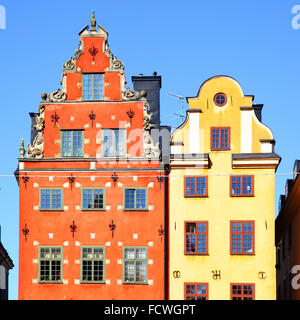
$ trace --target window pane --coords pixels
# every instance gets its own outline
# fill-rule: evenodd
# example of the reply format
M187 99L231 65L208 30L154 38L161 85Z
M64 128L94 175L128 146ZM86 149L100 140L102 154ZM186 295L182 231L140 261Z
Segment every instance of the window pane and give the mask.
M53 189L52 192L52 209L60 209L61 207L61 190L59 189Z
M144 189L137 189L136 192L136 208L139 209L145 209L146 207L146 190Z
M135 250L131 248L129 249L125 249L125 259L135 259Z
M41 189L40 192L40 208L43 210L58 210L62 208L62 194L61 189Z
M232 300L253 300L254 298L254 285L240 284L242 285L232 285L231 288Z
M145 282L146 280L146 265L145 261L137 261L136 264L136 281L139 282Z
M50 189L42 189L41 192L41 208L44 209L51 209L51 193Z
M186 243L185 252L188 254L207 254L208 250L208 227L207 223L203 222L204 223L186 223L186 236L185 234L186 240L185 238Z
M39 280L42 282L60 282L62 278L61 270L62 262L62 252L61 248L52 247L40 247L39 252Z
M94 265L93 278L94 281L103 281L103 261L94 261Z
M186 237L186 252L189 253L194 253L196 248L196 242L195 244L196 237L195 235L187 234Z
M126 130L124 129L105 129L101 132L103 132L103 156L106 157L119 157L126 156Z
M124 280L127 281L134 282L135 280L135 263L133 262L126 261L125 264L125 276Z
M87 282L103 282L104 280L104 250L103 248L95 247L84 247L86 248L82 248L82 270L81 268L82 281Z
M250 254L254 253L254 226L253 222L245 222L241 223L232 223L231 229L232 227L231 241L232 253L237 254Z
M135 189L126 189L125 192L125 208L130 209L134 209L135 207Z
M206 284L194 283L196 284L185 284L185 294L186 300L207 300L208 298L208 285Z
M103 209L104 207L104 190L102 189L83 189L82 194L82 205L83 209L89 210L88 209L92 210L99 209Z
M147 267L148 263L147 258L147 249L145 248L134 247L130 248L125 248L124 251L123 263L124 267L124 277L123 281L127 282L138 283L145 283L147 280Z
M136 249L136 259L146 259L146 249L145 249L141 248L143 249Z
M110 157L114 156L113 141L113 130L106 130L106 129L102 131L103 135L103 156L106 157Z
M248 194L252 194L252 177L243 177L243 194L247 195Z
M92 195L93 197L92 190L86 189L85 189L83 191L83 208L86 209L92 209L93 207L93 202Z
M83 100L104 100L104 75L102 74L83 74Z
M116 156L125 156L125 135L126 131L124 130L114 130L115 136L115 144Z
M195 233L196 231L196 224L194 223L187 223L186 226L186 232L189 233Z
M63 130L62 133L62 138L61 145L62 145L61 149L62 157L72 157L70 156L78 157L82 157L83 155L83 131L79 131L79 130L75 131L67 130L69 131Z
M229 149L230 146L229 145L230 136L229 129L223 128L215 128L211 130L212 134L212 141L211 143L212 149Z
M101 189L95 189L94 192L94 208L96 209L100 209L104 208L104 199L103 190Z

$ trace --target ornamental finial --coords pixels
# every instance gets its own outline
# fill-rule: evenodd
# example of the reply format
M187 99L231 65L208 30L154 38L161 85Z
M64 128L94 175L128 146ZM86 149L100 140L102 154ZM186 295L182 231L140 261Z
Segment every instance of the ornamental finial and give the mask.
M96 28L96 22L97 24L95 17L95 13L93 9L92 14L92 20L90 21L91 23L91 30L89 31L97 31Z
M21 142L21 146L19 150L20 154L20 158L24 158L25 152L24 143L24 139L22 139Z

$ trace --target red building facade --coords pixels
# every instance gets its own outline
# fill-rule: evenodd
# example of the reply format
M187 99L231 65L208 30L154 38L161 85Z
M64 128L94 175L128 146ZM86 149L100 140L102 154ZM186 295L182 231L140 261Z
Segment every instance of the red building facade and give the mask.
M87 25L80 33L80 44L73 57L63 65L62 89L49 94L43 94L38 113L31 113L32 127L31 143L26 151L23 141L20 150L19 166L16 174L20 188L19 300L40 299L58 300L63 299L114 300L153 299L164 299L166 295L165 223L167 211L167 192L166 167L163 162L158 138L154 139L151 130L160 126L159 122L153 123L151 108L156 107L148 101L149 94L146 90L136 91L125 88L126 82L123 63L114 56L107 43L108 33L98 25L93 14L90 29ZM159 94L161 79L155 74L150 77L140 77L139 87L145 80L158 86L155 95Z

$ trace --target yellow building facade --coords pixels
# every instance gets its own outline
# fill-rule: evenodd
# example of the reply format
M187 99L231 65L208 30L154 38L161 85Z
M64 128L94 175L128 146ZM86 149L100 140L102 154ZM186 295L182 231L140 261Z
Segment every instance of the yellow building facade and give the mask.
M261 113L262 105L253 105L253 96L244 95L241 87L237 81L227 76L217 76L206 81L200 88L197 97L187 98L189 106L185 122L172 133L169 190L170 201L169 206L169 296L170 300L195 299L224 300L239 299L276 300L274 203L275 191L275 172L280 162L280 158L274 151L275 142L271 130L261 122Z

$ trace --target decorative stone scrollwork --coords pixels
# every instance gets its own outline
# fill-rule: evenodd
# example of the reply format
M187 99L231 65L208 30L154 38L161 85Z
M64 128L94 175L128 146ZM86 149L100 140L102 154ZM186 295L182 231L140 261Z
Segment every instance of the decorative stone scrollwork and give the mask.
M124 69L124 64L114 56L113 55L111 67L113 71L123 71Z
M139 93L135 91L131 90L128 87L126 91L122 91L121 94L122 100L127 101L134 101L138 99L139 97Z
M108 71L118 71L120 72L121 80L121 90L124 90L125 92L126 79L124 71L125 68L123 63L114 56L111 49L110 49L108 44L107 41L105 41L104 46L104 53L110 60L110 66L108 69Z
M112 59L113 55L112 51L109 47L108 43L106 41L105 44L104 52L109 59Z
M142 100L144 100L144 105L143 110L144 108L144 114L143 119L144 119L143 123L144 135L143 139L144 141L144 157L147 158L159 158L161 153L159 146L159 142L155 143L154 145L153 139L151 135L151 130L154 126L151 122L153 114L153 113L149 114L150 106L146 99L143 96Z
M34 141L32 147L29 143L28 145L28 149L26 154L28 159L39 159L43 158L44 152L44 141L43 134L39 132Z
M83 45L81 41L80 40L79 45L74 54L74 58L77 59L82 55L84 51L83 50Z
M76 72L76 58L75 60L72 56L63 66L63 72L66 73L71 73Z
M59 89L58 90L54 92L49 94L48 96L49 102L64 102L66 100L67 94Z
M26 153L27 158L32 159L39 159L43 158L44 154L44 129L45 125L44 114L45 109L44 102L46 102L47 95L46 94L42 94L42 99L43 99L40 105L39 106L39 114L35 116L36 124L32 127L34 127L34 129L38 131L38 133L34 140L32 145L28 143L28 149Z
M146 100L144 104L144 109L143 126L144 130L149 131L154 127L152 123L151 125L151 121L152 119L153 113L149 114L150 106L148 102Z
M124 69L124 65L121 61L117 59L117 57L113 55L112 51L109 47L108 43L107 42L105 43L104 52L106 55L110 60L110 71L123 71Z
M159 158L160 156L160 152L159 143L154 144L151 135L150 131L144 131L144 157L147 158Z

